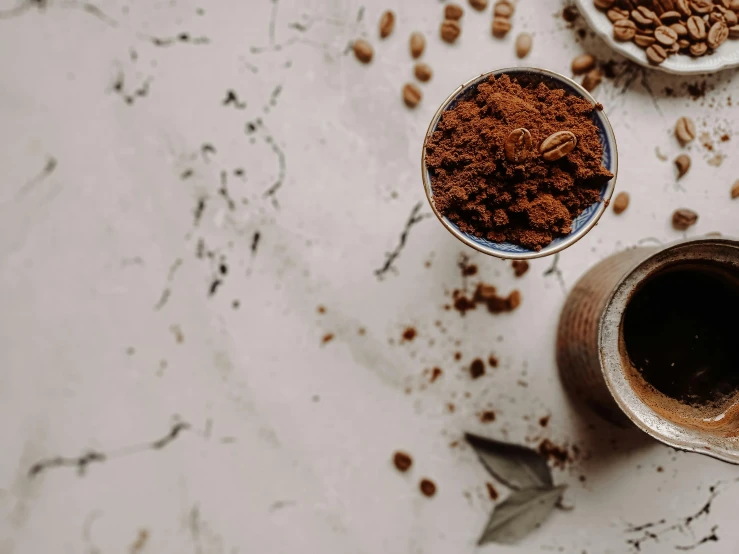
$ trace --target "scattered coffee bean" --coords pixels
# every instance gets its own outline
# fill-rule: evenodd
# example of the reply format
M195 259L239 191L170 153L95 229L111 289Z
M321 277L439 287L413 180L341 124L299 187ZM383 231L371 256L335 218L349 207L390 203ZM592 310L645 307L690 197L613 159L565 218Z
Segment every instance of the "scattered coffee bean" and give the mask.
M404 102L408 108L415 108L420 102L422 98L422 94L419 88L415 85L411 83L408 83L404 85L402 93Z
M461 28L458 22L453 20L446 20L441 24L440 31L440 35L442 39L446 42L452 44L457 40L461 33Z
M410 51L413 58L416 59L420 57L424 52L426 43L425 38L423 34L419 32L413 32L410 37Z
M611 8L612 8L616 1L617 0L594 0L594 3L595 7L601 10L607 10Z
M509 162L519 163L525 160L530 156L532 144L532 139L531 134L526 128L519 128L511 132L506 141L504 146L504 150L506 158Z
M586 73L595 67L596 60L594 56L590 54L583 54L573 59L571 68L574 75L580 75Z
M494 17L492 25L492 33L494 37L499 38L504 38L511 29L511 24L508 18L500 17Z
M470 6L474 9L478 11L483 11L487 7L488 1L486 0L469 0Z
M518 35L516 41L515 46L517 57L520 59L525 58L529 53L532 47L533 41L532 36L527 33L522 33ZM728 34L728 28L727 31Z
M678 179L682 178L689 170L691 166L691 158L686 154L681 154L676 158L674 163L677 168L678 172Z
M636 34L636 24L632 21L628 19L622 19L615 22L613 28L613 36L617 41L626 42L631 41Z
M464 12L463 8L459 5L454 3L446 4L444 13L447 20L459 20L463 16Z
M504 0L499 0L494 7L494 16L498 17L509 18L513 15L514 11L514 6L510 3Z
M676 31L669 27L663 25L656 28L654 32L654 36L655 40L664 46L670 46L675 43L678 39L678 35Z
M699 217L697 213L688 209L678 209L673 213L672 220L672 226L677 230L686 230L697 222Z
M675 136L683 147L694 140L696 136L696 129L694 121L687 117L682 117L678 119L675 128Z
M422 82L428 82L432 77L433 73L431 67L425 63L421 62L417 62L414 68L414 74L417 79Z
M712 26L708 32L706 41L708 47L715 50L728 39L729 33L728 27L724 21L719 21Z
M373 57L373 49L369 42L363 39L356 39L353 44L353 51L357 59L361 62L366 64L370 63Z
M394 28L395 24L395 16L393 12L388 10L383 13L381 17L379 25L379 29L380 37L384 39L388 37L392 32Z
M393 458L393 462L395 466L399 471L404 472L408 471L412 464L412 458L408 454L404 452L399 451L394 454Z
M701 43L696 43L691 45L689 50L691 55L695 57L699 57L705 55L708 50L708 46L703 42L699 42Z
M602 72L596 68L587 73L583 80L582 85L588 92L592 92L602 82L603 76Z
M524 260L514 260L512 263L512 269L513 267L515 277L520 277L524 275L529 269L529 263ZM493 367L497 367L497 361L491 355L491 359L489 361ZM492 363L493 359L495 362L495 364Z
M630 195L626 192L620 192L616 197L613 203L613 210L616 215L620 214L624 212L628 208L630 200Z
M553 134L543 141L540 147L540 152L544 160L549 161L556 161L566 156L574 150L577 145L577 138L571 131L560 131Z
M423 495L429 497L433 497L436 492L436 486L434 482L428 479L424 478L419 484L419 488Z
M689 37L694 41L702 41L706 39L707 32L706 31L705 21L700 17L696 15L692 15L688 20L686 25L688 32Z
M739 198L739 180L737 180L732 187L731 190L730 195L731 193L731 198L734 199Z
M658 44L654 43L646 49L646 55L649 62L653 64L658 65L664 62L668 55L664 48Z

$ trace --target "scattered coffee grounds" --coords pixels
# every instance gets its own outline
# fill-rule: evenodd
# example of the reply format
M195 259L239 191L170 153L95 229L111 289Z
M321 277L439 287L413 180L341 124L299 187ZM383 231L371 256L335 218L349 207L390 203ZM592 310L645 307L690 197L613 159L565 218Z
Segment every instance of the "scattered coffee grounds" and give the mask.
M326 344L333 340L334 338L334 334L332 333L328 333L324 335L322 339L322 344Z
M499 494L493 484L489 482L486 482L486 486L490 499L494 501L498 499L499 495Z
M555 466L561 469L565 467L566 464L572 460L567 448L558 446L548 439L543 439L538 446L538 452Z
M436 367L434 367L431 372L430 381L431 383L435 382L438 378L442 376L443 372L440 368Z
M399 451L394 454L393 458L393 462L395 466L399 471L404 472L408 471L412 464L412 460L411 456L404 452Z
M437 209L465 232L496 242L511 242L538 251L557 237L569 234L573 218L599 200L602 187L614 176L601 165L603 150L592 117L595 107L587 101L558 90L551 90L544 83L523 86L506 76L491 78L480 84L471 95L443 114L437 129L426 142L426 163L431 173L434 203ZM545 152L540 154L540 146L545 146Z
M514 271L514 275L519 278L529 271L529 263L524 260L516 260L512 262L512 267Z
M403 331L402 336L402 341L405 341L410 342L414 340L417 335L417 330L413 327L408 327Z
M456 408L455 405L456 404L450 403L447 404L447 409L449 413L454 413Z
M479 414L479 418L481 423L489 423L495 421L496 416L494 411L484 411Z
M521 303L521 295L518 290L514 290L506 297L498 296L496 287L483 283L479 283L472 298L467 297L463 290L454 290L452 294L454 309L464 316L467 311L475 309L480 302L486 305L490 313L497 314L505 312L510 312L516 309Z
M317 308L317 312L320 314L324 314L326 313L326 309L323 305L319 305Z
M471 362L470 367L470 374L472 379L477 379L483 376L486 372L484 363L481 359L477 358Z
M424 477L419 484L419 488L422 493L423 494L428 497L433 497L436 493L437 488L434 482Z
M488 362L491 367L496 368L497 368L499 364L499 360L495 357L496 356L490 355L488 359Z
M541 427L547 427L549 423L550 417L551 416L544 416L539 419L539 423Z
M455 352L454 355L454 359L457 361L461 360L462 356L461 352Z

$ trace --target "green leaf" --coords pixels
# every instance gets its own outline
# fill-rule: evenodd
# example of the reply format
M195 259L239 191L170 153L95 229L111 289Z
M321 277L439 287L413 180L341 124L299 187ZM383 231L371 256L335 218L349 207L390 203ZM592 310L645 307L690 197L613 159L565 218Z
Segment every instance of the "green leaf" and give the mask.
M502 544L515 544L540 526L549 516L561 498L566 486L559 486L552 488L546 488L528 489L515 491L503 502L495 508L482 535L477 544L482 545L492 542Z
M544 458L535 451L529 448L513 444L488 439L467 433L464 438L475 450L480 460L488 471L499 481L513 490L519 490L531 488L551 488L553 484L552 473Z

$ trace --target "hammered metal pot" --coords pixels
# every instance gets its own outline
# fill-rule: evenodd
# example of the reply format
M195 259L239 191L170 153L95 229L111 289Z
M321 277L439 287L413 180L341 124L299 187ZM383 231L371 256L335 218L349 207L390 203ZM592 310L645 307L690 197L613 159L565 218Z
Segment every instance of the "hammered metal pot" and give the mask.
M654 275L670 267L682 264L721 266L734 275L739 274L739 242L725 239L705 238L686 241L665 247L638 247L611 256L590 269L575 286L569 295L560 317L556 347L557 363L562 381L569 393L604 419L622 427L634 424L649 435L675 448L702 453L729 462L739 464L739 429L701 429L670 420L647 404L632 384L637 370L632 366L623 346L622 329L623 315L636 289Z

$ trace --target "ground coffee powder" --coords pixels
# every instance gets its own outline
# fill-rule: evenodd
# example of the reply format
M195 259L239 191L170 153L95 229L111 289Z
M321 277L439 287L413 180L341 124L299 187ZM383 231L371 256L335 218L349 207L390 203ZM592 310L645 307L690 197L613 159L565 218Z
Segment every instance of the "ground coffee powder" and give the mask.
M562 90L551 89L542 83L523 86L507 76L491 77L466 98L444 113L436 130L426 143L426 162L431 174L434 204L439 211L466 232L496 242L511 242L538 251L557 237L570 233L573 218L598 200L601 188L614 176L602 166L602 147L591 115L597 107ZM576 146L561 158L552 160L551 152L539 153L542 143L556 133L569 132L577 138Z

